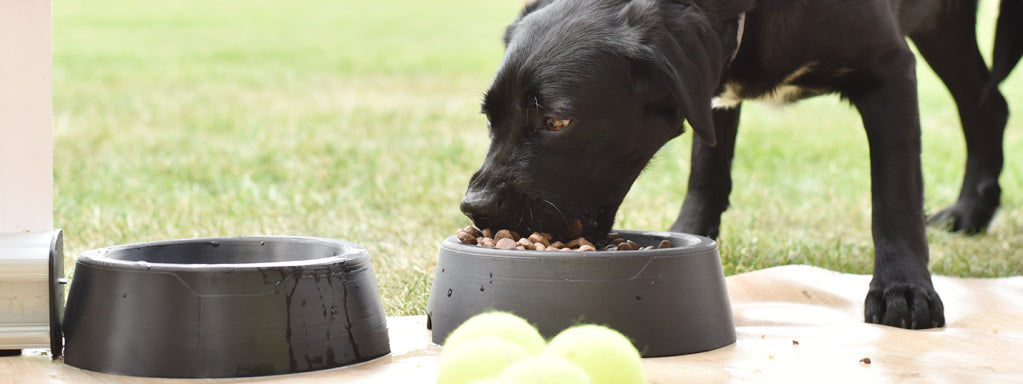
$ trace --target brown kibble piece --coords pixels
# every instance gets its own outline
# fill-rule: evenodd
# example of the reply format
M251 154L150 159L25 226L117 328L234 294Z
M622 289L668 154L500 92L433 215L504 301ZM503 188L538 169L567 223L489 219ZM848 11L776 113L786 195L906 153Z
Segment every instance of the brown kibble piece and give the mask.
M533 247L534 243L527 238L518 238L517 244L518 244L528 249L533 249Z
M579 247L583 245L588 245L593 246L593 244L591 243L583 237L579 237L570 241L570 242L565 245L569 247L574 248Z
M510 238L501 238L496 242L495 248L508 250L513 249L517 246L516 242Z
M593 245L589 244L583 244L585 245L581 245L578 249L580 251L596 251L596 249Z
M534 250L538 251L542 251L546 250L546 246L542 243L536 242L538 243L534 243Z
M473 245L477 245L477 240L475 236L468 232L464 231L458 231L457 234L457 238L463 243Z
M617 250L622 251L635 250L629 242L623 242L617 245Z
M625 244L628 244L632 250L636 250L640 248L640 247L638 244L631 240L627 240Z
M539 243L549 247L550 243L550 235L545 236L539 232L535 232L529 236L527 239L534 243Z
M497 231L494 236L495 240L500 240L506 238L510 239L513 241L515 241L514 237L512 236L511 231L504 229Z
M615 245L619 245L626 242L626 240L622 238L618 237L620 238L616 238L611 241L611 244Z
M665 248L669 248L673 247L673 246L670 240L665 239L660 242L657 248L661 249Z
M493 238L487 237L483 237L483 238L480 242L479 240L479 245L492 248L496 246L496 242Z
M576 238L582 236L582 224L579 219L575 219L570 222L568 227L569 233L568 237L572 238Z
M859 363L865 365L869 365L871 364L871 360L869 357L865 357L860 360Z
M607 238L609 240L614 240L620 238L620 234L615 232L610 232L612 233L608 233Z
M555 248L560 249L565 247L565 244L560 241L557 241L553 243L549 246Z
M482 234L480 230L474 226L470 225L463 228L463 232L464 231L470 234L474 237L480 237Z
M520 250L524 250L528 249L526 247L521 245L517 245L515 248L515 249Z
M493 232L490 228L486 228L481 230L481 235L484 237L493 238L494 236Z

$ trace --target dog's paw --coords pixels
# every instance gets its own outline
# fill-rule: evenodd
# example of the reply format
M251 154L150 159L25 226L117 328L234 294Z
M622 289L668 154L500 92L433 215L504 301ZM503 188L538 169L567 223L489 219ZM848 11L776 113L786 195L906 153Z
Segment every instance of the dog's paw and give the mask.
M929 225L942 227L951 232L962 232L969 235L977 234L985 230L997 211L997 203L994 205L960 201L955 204L928 217L927 221Z
M894 283L883 286L876 286L872 284L865 301L865 318L866 322L910 329L921 329L941 327L945 324L943 305L939 296L930 284L925 285L912 283Z
M962 232L969 235L977 234L983 231L994 216L995 209L970 209L962 208L961 204L956 204L937 213L928 217L927 221L929 225L942 227L951 232Z

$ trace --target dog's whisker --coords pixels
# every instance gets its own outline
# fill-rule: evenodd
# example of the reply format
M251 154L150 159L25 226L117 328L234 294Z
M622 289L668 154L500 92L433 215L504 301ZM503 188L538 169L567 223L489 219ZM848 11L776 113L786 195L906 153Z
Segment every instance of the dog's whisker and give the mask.
M526 226L527 232L532 232L532 224L537 222L533 214L532 205L531 205L527 207L527 212L529 216L529 221L528 221Z
M548 205L552 208L553 208L555 214L560 217L567 227L569 225L569 221L568 219L557 205L551 201L543 198L542 202L546 203Z

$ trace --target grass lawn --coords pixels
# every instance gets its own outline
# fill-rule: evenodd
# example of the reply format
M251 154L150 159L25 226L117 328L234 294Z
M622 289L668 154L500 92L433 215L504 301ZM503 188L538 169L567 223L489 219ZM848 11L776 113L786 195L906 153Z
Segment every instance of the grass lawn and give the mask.
M387 314L423 314L440 241L468 222L457 209L467 182L489 145L484 118L478 114L480 98L501 58L503 27L516 16L520 0L366 1L302 1L240 0L151 2L115 0L53 1L54 45L55 221L65 232L66 254L118 244L179 238L246 235L305 235L347 239L369 248ZM735 187L719 240L727 274L784 264L811 264L845 272L868 273L872 271L868 150L859 118L852 108L833 97L822 97L785 108L747 103L734 168ZM1006 166L1002 178L1003 206L988 233L970 238L929 228L932 271L943 275L984 277L1023 275L1023 122L1014 116L1006 133ZM947 93L924 63L919 67L927 209L931 213L955 201L964 164L964 146L955 109ZM665 146L636 183L618 214L618 228L666 229L674 219L684 195L691 137L689 133ZM1023 71L1019 70L1001 87L1018 117L1023 108ZM990 28L981 28L984 50L990 50Z

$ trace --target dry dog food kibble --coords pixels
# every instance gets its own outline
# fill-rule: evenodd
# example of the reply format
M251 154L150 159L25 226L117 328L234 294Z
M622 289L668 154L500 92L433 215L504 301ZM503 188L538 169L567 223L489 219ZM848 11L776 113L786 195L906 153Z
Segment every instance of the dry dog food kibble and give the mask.
M634 241L621 238L618 233L610 233L607 238L606 245L602 247L598 247L583 237L579 236L567 242L553 241L552 236L547 233L535 232L527 236L522 236L514 231L502 229L495 232L489 228L481 230L470 225L457 231L457 237L462 243L490 248L546 251L607 251L646 250L658 248L672 248L672 244L668 239L663 240L656 246L650 246L642 247ZM581 230L574 232L578 234Z

